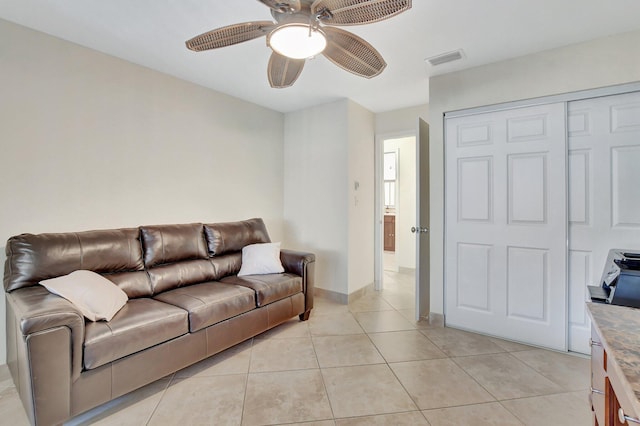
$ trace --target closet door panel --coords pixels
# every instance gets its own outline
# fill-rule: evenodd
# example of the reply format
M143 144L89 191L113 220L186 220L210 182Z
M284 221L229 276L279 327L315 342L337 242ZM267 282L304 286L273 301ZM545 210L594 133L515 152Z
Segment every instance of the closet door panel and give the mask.
M546 154L536 153L526 154L508 155L508 173L507 177L508 187L508 206L509 216L508 223L513 224L547 224L547 209L548 203Z
M611 167L612 193L612 223L613 227L625 227L636 228L640 227L640 145L635 146L625 146L613 147L611 151L612 156Z
M447 119L445 124L446 198L445 315L447 324L509 339L562 350L566 348L566 223L566 153L565 104L557 104L500 111Z
M489 274L490 270L492 249L491 245L481 244L471 244L459 243L458 248L457 295L458 305L462 308L481 311L485 313L491 313L490 294L490 284L491 278Z
M462 158L458 160L458 218L459 222L470 221L492 222L492 203L493 183L492 178L493 170L492 157L475 157L473 158Z
M640 92L568 102L569 194L569 350L589 354L590 323L585 310L585 303L588 299L587 285L600 285L600 280L609 249L616 248L640 250L640 138Z
M446 321L450 325L563 350L561 327L565 329L565 339L570 350L587 353L590 324L584 307L588 298L587 285L598 285L609 248L640 250L640 139L640 92L569 102L566 106L559 104L500 111L445 119L445 307Z

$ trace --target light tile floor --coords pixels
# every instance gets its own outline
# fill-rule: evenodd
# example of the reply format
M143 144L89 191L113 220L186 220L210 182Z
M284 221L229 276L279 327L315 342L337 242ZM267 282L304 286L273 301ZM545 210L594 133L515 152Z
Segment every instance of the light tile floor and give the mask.
M368 294L346 307L318 297L309 322L292 320L251 340L72 419L68 425L96 424L103 425L252 425L301 424L321 426L370 425L523 425L586 426L592 424L588 398L590 366L587 358L553 352L463 331L413 322L412 277L386 271L384 292ZM28 423L6 368L0 370L0 423L16 425Z

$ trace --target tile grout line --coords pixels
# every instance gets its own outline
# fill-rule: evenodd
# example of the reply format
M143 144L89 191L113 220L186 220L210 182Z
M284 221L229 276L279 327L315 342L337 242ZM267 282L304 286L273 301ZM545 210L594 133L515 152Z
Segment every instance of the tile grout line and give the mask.
M502 401L497 401L506 411L512 415L524 426L526 426L524 419L522 419L516 413L512 411L502 403Z
M242 425L244 420L245 407L248 390L248 386L249 378L251 367L251 360L253 355L253 351L255 339L254 336L251 340L250 347L249 360L247 364L247 370L245 382L243 398L242 407L240 418L240 425Z
M483 389L490 395L494 398L495 402L499 402L499 400L464 369L454 361L453 357L444 352L441 346L432 341L429 336L422 332L424 330L421 330L416 327L416 331L417 331L444 354L447 358L438 358L441 359L448 359ZM403 388L407 393L410 397L416 406L418 410L429 424L430 424L423 411L427 411L420 408L415 400L391 367L387 361L387 365ZM453 408L451 407L442 407L438 408L433 409L440 409ZM479 405L477 404L467 404L459 406L475 405ZM417 362L424 361L428 361L426 360L420 360ZM521 420L516 416L519 422ZM397 309L393 308L395 309L397 313ZM386 358L382 357L384 358L386 362Z
M414 398L399 378L396 373L393 369L389 364L389 362L380 351L371 338L370 333L366 331L363 326L363 330L364 330L367 337L376 350L380 355L385 362L388 369L393 375L402 388L409 397L416 408L416 411L424 418L428 425L430 425L430 423L420 408L418 404ZM390 305L396 313L401 315L398 311L394 306ZM408 330L395 330L395 332L406 331Z
M168 390L176 376L176 372L175 372L171 374L171 378L168 380L167 384L164 389L163 388L162 394L159 399L155 406L149 415L146 422L145 421L145 425L149 425L153 416L156 412L158 409Z
M316 358L316 362L318 366L318 369L322 383L325 394L326 395L328 404L331 411L331 420L335 423L335 413L333 407L325 381L323 372L318 357L314 340L309 328L309 334L313 351Z
M500 399L490 391L484 386L455 360L456 357L449 357L450 360L462 371L476 383L484 390L495 399L495 402L500 402ZM495 354L482 354L485 355L495 355L498 353L493 353ZM479 356L477 355L471 355L468 357L475 356ZM505 351L500 353L509 353Z

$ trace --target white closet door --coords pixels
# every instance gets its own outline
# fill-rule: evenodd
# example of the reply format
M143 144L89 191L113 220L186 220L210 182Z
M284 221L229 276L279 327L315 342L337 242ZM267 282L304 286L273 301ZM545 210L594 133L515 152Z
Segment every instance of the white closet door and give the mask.
M445 318L449 325L514 340L561 350L567 348L567 271L566 112L564 103L560 103L480 114L446 119L445 128L446 181Z
M599 285L609 248L640 249L640 92L631 93L572 102L568 104L569 165L569 349L576 352L589 353L590 324L585 309L585 302L588 298L587 285Z

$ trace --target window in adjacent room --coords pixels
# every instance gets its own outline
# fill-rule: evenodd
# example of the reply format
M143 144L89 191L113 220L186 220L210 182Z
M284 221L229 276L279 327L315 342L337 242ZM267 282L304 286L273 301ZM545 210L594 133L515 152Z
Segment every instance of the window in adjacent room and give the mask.
M384 191L385 209L391 209L395 208L396 190L397 168L396 152L384 152Z

